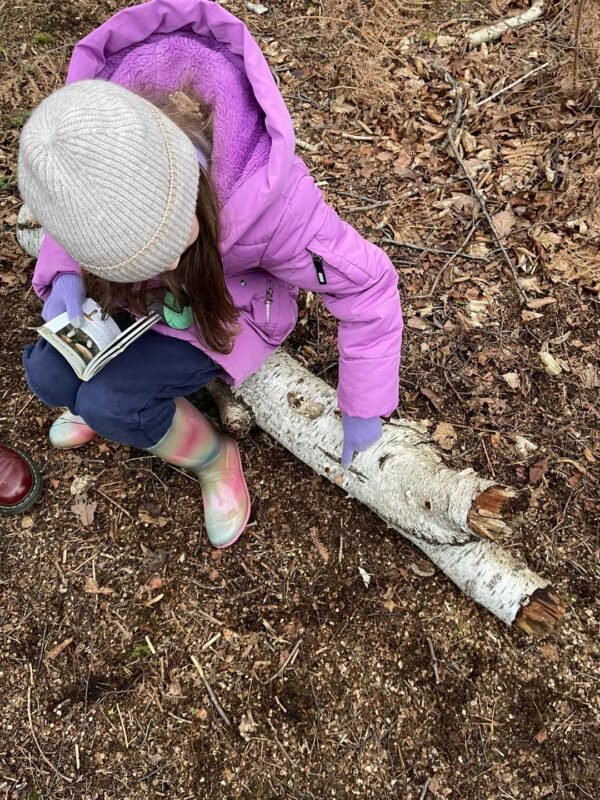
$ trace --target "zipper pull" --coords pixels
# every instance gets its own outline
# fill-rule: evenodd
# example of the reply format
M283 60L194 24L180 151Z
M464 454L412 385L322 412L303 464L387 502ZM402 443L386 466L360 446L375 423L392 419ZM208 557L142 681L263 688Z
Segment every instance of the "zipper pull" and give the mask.
M265 310L265 321L268 326L270 323L271 308L273 297L273 289L270 284L267 289L266 295Z
M323 265L323 261L322 257L314 253L311 253L313 262L316 272L318 281L320 285L326 285L327 283Z

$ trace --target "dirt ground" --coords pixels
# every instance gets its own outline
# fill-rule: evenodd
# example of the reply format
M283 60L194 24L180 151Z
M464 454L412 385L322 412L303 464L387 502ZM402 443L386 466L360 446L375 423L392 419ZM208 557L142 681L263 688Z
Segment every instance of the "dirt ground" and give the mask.
M43 499L27 516L0 521L0 797L13 798L297 798L376 798L485 800L599 798L599 760L599 349L600 227L597 152L600 136L597 54L598 4L587 2L576 33L577 3L549 2L544 19L477 50L468 49L465 32L524 8L509 0L452 3L384 0L265 0L269 12L258 15L236 0L225 5L246 21L268 56L295 120L300 149L331 203L370 239L386 247L398 268L406 322L400 415L448 424L447 461L523 490L528 507L515 534L504 545L549 579L566 600L566 616L557 633L537 641L506 627L463 595L398 535L259 431L241 444L254 513L246 536L228 552L211 551L203 531L198 490L192 478L134 450L99 441L77 452L50 449L46 433L55 414L32 397L23 378L19 355L39 324L40 303L29 288L33 262L18 249L14 233L19 201L15 171L19 131L32 108L63 80L72 43L127 3L116 0L0 0L0 331L0 438L31 450L46 475ZM302 297L300 322L288 345L307 366L334 384L336 379L335 325L315 297ZM457 106L445 69L462 87L466 110L454 140L490 213L513 268L509 267L453 154L444 141ZM373 578L366 587L359 566Z

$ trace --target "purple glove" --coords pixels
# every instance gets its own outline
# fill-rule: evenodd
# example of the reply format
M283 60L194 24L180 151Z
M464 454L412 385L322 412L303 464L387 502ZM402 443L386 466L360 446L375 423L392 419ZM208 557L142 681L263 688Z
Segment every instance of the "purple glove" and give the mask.
M72 273L62 273L54 279L51 292L42 309L42 317L46 322L67 311L69 318L69 322L78 328L82 323L82 305L86 295L83 281L79 274Z
M366 419L348 415L343 411L342 418L342 422L344 435L344 439L341 463L343 467L348 467L351 463L355 451L363 451L367 449L377 441L382 434L382 422L380 417L374 417Z

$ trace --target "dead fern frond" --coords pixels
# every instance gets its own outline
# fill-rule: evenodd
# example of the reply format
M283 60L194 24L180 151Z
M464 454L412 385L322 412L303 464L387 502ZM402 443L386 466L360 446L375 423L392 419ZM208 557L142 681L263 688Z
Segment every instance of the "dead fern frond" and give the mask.
M318 530L315 526L309 529L309 535L321 559L325 564L329 564L330 555L329 550L319 537Z

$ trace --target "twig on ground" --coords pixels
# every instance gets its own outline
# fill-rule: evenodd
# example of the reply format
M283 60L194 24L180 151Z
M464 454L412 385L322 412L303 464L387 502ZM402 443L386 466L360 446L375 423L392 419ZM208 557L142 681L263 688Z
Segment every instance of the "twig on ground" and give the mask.
M432 668L436 684L440 684L440 679L439 675L437 659L434 647L431 640L428 636L426 640L431 658Z
M391 244L413 250L415 251L437 255L455 256L457 255L456 251L429 247L400 241L389 237L384 237L381 241L385 244ZM461 253L460 257L468 260L480 262L487 262L489 257L471 255L469 254Z
M423 800L426 796L431 780L432 779L428 777L423 786L420 793L419 800Z
M207 680L205 676L202 668L196 657L192 655L191 660L202 680L206 689L210 699L219 714L227 726L231 726L231 722L228 717Z
M361 134L359 135L342 132L340 137L355 141L374 141L376 137L373 135L369 135Z
M34 730L31 708L31 686L28 686L27 693L27 712L31 735L38 751L43 760L54 772L57 776L70 783L72 779L60 772L58 768L50 761L44 753L40 745Z
M575 30L575 35L573 69L573 80L574 84L578 80L579 62L579 54L580 46L579 48L581 25L581 21L583 9L585 4L585 0L579 0L576 13Z
M443 142L442 146L448 145L455 159L459 165L478 203L490 230L499 247L505 261L509 268L514 280L516 288L523 302L527 302L527 297L519 282L518 275L512 261L488 211L486 203L457 148L455 139L464 108L462 100L461 89L457 80L442 66L434 64L433 67L443 75L445 79L454 89L456 104L453 118Z
M471 45L475 47L488 42L496 40L509 30L525 26L534 22L541 17L544 9L544 0L533 0L531 7L524 12L515 16L510 17L493 24L469 33L468 38Z
M433 297L438 284L447 269L454 261L458 257L465 257L464 249L478 226L474 223L457 251L451 255L438 272L428 293L423 295L413 296L412 299L428 299Z
M129 748L129 743L123 718L121 712L119 704L117 702L116 706L120 722L124 737L125 748L128 750Z
M270 719L266 716L267 722L273 732L274 737L277 744L281 751L285 757L294 768L297 769L297 765L291 758L277 737L277 733L273 724Z
M320 148L319 145L315 145L304 140L296 138L296 145L302 149L306 150L309 152L318 152Z
M278 676L282 674L290 663L292 663L296 656L300 646L302 642L302 637L296 643L280 668L267 682L269 683L275 680Z
M383 201L377 201L367 205L351 207L344 210L348 213L367 211L386 206L390 205L395 201L389 200Z
M35 398L35 394L30 394L29 398L28 399L20 410L16 411L15 415L15 418L21 415L26 409L33 400Z
M105 493L98 487L96 487L96 491L106 500L117 508L128 517L132 517L130 513L126 508L110 497Z
M556 59L552 58L523 75L511 83L499 90L477 102L475 107L480 107L486 103L495 99L513 88L523 82L530 77L544 69L554 62Z

